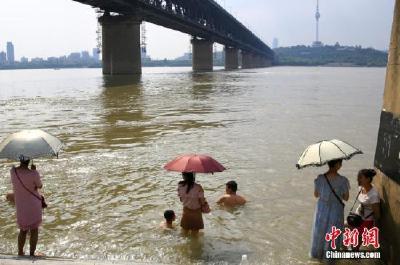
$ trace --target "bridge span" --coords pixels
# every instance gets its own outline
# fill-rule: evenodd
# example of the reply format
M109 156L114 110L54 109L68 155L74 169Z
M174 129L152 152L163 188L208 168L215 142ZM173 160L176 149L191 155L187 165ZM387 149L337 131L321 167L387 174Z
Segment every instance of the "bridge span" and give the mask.
M102 26L102 46L103 74L132 74L141 73L140 28L140 24L145 21L192 35L192 63L194 71L211 71L213 67L213 43L217 42L225 46L225 68L229 70L239 68L239 50L242 58L242 68L249 68L266 67L272 64L274 53L269 47L247 28L213 0L72 0L100 9L104 14L98 19Z

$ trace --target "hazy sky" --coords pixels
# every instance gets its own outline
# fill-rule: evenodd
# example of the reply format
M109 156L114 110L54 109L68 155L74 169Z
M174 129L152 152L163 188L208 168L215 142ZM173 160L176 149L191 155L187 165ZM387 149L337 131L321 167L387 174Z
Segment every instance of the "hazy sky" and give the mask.
M90 50L96 46L96 29L97 25L96 14L91 7L69 0L1 0L0 31L0 50L6 50L6 41L13 41L15 48L15 56L18 61L23 55L29 58L40 57L61 56L75 51ZM337 41L341 44L387 49L389 41L393 12L394 0L320 0L320 40L327 44L333 44ZM309 44L315 39L315 10L316 0L218 0L218 2L270 46L274 37L279 38L279 46L288 46L300 44ZM189 36L181 33L147 23L148 52L152 58L174 58L189 50Z

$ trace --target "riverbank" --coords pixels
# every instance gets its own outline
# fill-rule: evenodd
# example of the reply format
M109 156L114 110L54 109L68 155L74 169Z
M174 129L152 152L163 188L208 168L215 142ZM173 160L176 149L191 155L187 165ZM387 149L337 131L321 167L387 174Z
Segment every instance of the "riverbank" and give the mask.
M316 47L306 46L302 45L290 47L282 47L274 49L275 57L275 64L283 66L332 66L347 67L351 66L364 67L386 67L388 55L386 51L381 51L370 48L363 48L360 46L342 46L337 43L336 45Z
M21 257L9 255L0 255L0 265L12 265L31 264L33 263L39 265L68 265L66 264L79 265L125 265L129 264L132 265L149 265L147 264L162 265L159 263L144 263L142 262L140 263L129 261L124 262L120 261L111 261L89 260L79 260L62 258L54 257L49 257L37 258L33 259L28 257L21 258Z

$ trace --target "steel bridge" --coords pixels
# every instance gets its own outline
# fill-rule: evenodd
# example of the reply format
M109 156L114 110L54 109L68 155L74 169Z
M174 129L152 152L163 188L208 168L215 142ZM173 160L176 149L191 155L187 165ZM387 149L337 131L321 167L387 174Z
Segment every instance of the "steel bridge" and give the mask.
M212 58L210 67L210 45L215 42L225 45L226 49L231 49L226 54L226 69L236 69L236 54L239 49L242 53L242 68L248 68L269 66L273 59L274 53L268 46L234 17L213 0L73 0L102 10L104 14L99 20L103 27L103 57L108 58L104 53L110 50L113 45L107 40L107 36L119 39L115 34L115 25L123 23L130 26L145 21L185 33L193 36L193 69L196 70L212 70ZM137 41L132 39L133 44L137 45ZM140 39L140 33L133 29L138 34ZM112 49L115 55L116 48ZM117 45L120 50L121 45ZM110 28L114 29L111 33ZM116 31L121 31L121 28Z

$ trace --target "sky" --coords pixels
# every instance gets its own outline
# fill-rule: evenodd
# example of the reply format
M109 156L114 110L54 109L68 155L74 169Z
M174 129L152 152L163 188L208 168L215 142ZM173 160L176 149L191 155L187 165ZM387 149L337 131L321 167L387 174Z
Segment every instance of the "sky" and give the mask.
M91 51L97 45L96 38L97 21L94 9L89 6L69 0L1 0L0 31L0 51L6 51L6 41L12 41L15 48L15 57L18 61L23 56L30 58L37 57L48 58L46 57L67 55L72 52L79 52L85 50ZM358 45L384 50L388 49L393 14L394 0L320 0L320 40L326 44ZM273 38L277 38L280 46L290 46L303 44L310 45L315 38L315 18L316 0L215 0L226 9L267 44L271 45ZM152 58L165 59L175 58L190 50L190 36L155 25L146 22L147 36L147 51Z

